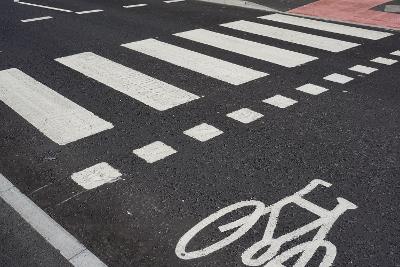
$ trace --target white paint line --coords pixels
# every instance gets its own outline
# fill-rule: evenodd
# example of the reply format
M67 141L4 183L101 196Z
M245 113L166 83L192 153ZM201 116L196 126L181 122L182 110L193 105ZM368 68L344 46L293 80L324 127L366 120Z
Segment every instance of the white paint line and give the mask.
M374 68L361 65L356 65L350 68L349 69L349 70L365 74L370 74L378 70L379 69Z
M250 57L287 67L295 67L317 59L318 58L296 52L275 47L226 35L202 29L197 29L189 31L173 34L176 36L222 49Z
M105 162L102 162L78 172L71 175L71 179L84 188L88 190L93 189L107 183L112 183L118 180L122 175L119 171L115 169Z
M332 74L327 76L322 79L326 80L331 81L336 83L345 84L353 80L353 78L349 77L348 76L336 73L334 73Z
M138 149L133 150L133 153L144 160L149 163L153 163L176 153L178 152L176 150L160 141L157 141Z
M245 32L276 39L281 40L288 42L302 45L319 49L332 52L339 52L361 45L359 44L353 43L335 39L320 36L287 29L252 22L241 20L240 21L230 22L232 23L221 24L221 26Z
M398 62L399 61L387 58L382 57L378 57L376 58L371 60L371 62L373 62L385 65L392 65Z
M19 4L31 6L38 7L46 9L54 10L63 12L67 12L70 13L74 11L59 8L47 6L34 4L25 2L19 2L21 1L17 2L15 2Z
M75 12L75 13L80 15L83 14L87 14L94 13L103 12L104 10L97 9L95 10L91 10L85 11Z
M281 108L286 108L297 103L298 101L292 99L281 95L276 95L272 97L264 100L262 102L275 106Z
M147 4L136 4L132 5L128 5L122 7L124 8L131 8L140 7L147 6Z
M392 35L394 35L390 33L371 30L350 26L343 25L334 23L321 21L305 18L286 15L280 14L273 14L260 17L259 18L278 22L308 28L340 34L357 37L367 39L374 40L378 40Z
M78 105L17 69L0 70L0 101L2 101L49 138L60 145L64 145L109 129L113 128L112 124L98 117L91 112Z
M87 249L75 238L57 223L33 202L15 187L11 183L7 178L0 174L0 197L9 205L34 229L53 247L74 266L79 267L93 266L106 267L106 265Z
M263 117L264 115L247 108L244 108L237 110L226 115L226 116L242 123L247 124L259 119Z
M166 1L162 1L165 3L171 3L182 2L186 0L168 0Z
M204 142L222 134L224 132L220 130L213 126L206 123L202 123L202 124L196 126L183 132L184 134L193 138L199 141Z
M309 94L314 95L318 95L327 91L329 90L323 87L319 86L309 83L310 84L306 84L297 88L296 89L296 90Z
M245 67L215 58L199 53L166 43L153 39L147 39L141 41L124 44L122 46L145 54L170 63L208 76L234 85L238 85L263 77L268 75L268 74L250 69Z
M39 17L30 19L26 19L20 21L24 23L31 22L45 20L52 19L52 17L50 16L47 16L43 17Z
M389 54L396 56L400 56L400 50L396 50L398 51L395 51Z
M91 78L133 98L147 105L160 111L163 111L199 98L199 97L193 94L139 72L97 55L89 52L82 53L57 59L55 60Z

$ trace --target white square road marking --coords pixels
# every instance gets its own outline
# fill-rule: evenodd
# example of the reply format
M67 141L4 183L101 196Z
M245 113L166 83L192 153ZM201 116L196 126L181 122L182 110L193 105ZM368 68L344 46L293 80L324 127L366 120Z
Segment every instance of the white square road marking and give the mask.
M247 108L242 108L242 109L232 112L226 115L226 116L242 123L247 124L259 119L263 117L264 115Z
M286 108L292 105L297 103L299 101L294 100L290 98L285 97L281 95L276 95L272 97L264 100L262 102L275 106L281 108Z
M366 74L370 74L378 70L379 69L374 68L361 65L358 65L354 66L348 69L350 70L361 73Z
M93 189L106 183L110 183L114 182L119 179L123 175L119 171L115 169L105 162L103 162L73 174L72 173L71 179L84 188L88 190Z
M340 74L336 73L329 75L323 78L323 79L337 83L344 84L345 84L353 80L353 78Z
M183 132L184 134L193 138L199 141L204 142L222 134L224 132L220 130L213 126L206 123L202 123L202 124L196 126Z
M371 60L371 62L373 62L386 65L392 65L398 62L397 60L390 59L382 57L378 57L376 58Z
M318 95L324 92L328 91L328 89L315 85L310 83L311 84L306 84L297 88L296 89L296 90L309 94L314 95Z
M176 150L160 141L157 141L138 149L133 150L133 153L144 160L149 163L153 163L160 160L165 158L173 154L177 153L177 151Z
M400 56L400 50L399 50L392 52L391 55L398 56Z

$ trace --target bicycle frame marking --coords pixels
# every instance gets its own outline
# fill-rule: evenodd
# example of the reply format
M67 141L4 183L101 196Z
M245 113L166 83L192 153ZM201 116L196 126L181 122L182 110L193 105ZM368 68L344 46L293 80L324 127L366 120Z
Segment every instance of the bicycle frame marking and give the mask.
M261 217L269 214L267 226L262 239L252 245L243 252L241 257L244 264L248 266L283 267L284 262L294 256L301 253L301 255L295 263L294 267L303 267L309 262L320 246L325 248L326 252L320 266L331 266L336 256L336 246L324 239L335 222L345 211L358 208L356 205L345 199L341 198L337 198L338 203L335 208L331 210L327 210L303 198L307 194L313 190L319 185L326 187L331 187L330 183L318 179L312 181L305 187L299 191L267 207L262 202L253 200L239 202L224 208L212 214L198 223L181 237L177 244L175 252L178 257L184 260L194 259L204 257L229 245L243 236L258 222ZM222 217L241 208L255 206L255 210L252 213L232 222L219 226L220 232L226 232L236 229L233 233L219 241L204 248L196 251L187 252L186 249L188 243L202 230ZM284 235L274 239L273 236L281 209L285 206L292 203L296 204L320 217L312 222ZM317 233L311 241L304 242L293 247L277 255L284 244L296 239L305 234L318 228ZM267 250L256 258L253 257L261 250L267 247L270 246Z

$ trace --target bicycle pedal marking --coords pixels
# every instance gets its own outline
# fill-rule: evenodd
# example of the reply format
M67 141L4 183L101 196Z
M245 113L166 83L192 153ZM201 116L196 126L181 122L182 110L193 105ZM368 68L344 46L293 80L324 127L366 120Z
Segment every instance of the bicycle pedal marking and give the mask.
M317 186L330 187L330 183L318 179L310 182L307 186L295 193L269 206L265 206L263 202L254 200L242 201L223 208L204 219L197 224L182 236L178 242L175 251L176 255L183 260L189 260L204 257L229 245L239 239L244 235L258 222L260 218L269 214L268 222L262 239L252 245L243 252L241 256L242 262L248 266L262 266L269 267L284 266L283 263L297 254L301 254L294 266L299 267L305 266L311 259L320 247L324 247L326 251L320 266L331 266L336 256L336 246L329 241L325 240L326 235L339 217L348 210L358 208L355 204L343 198L337 198L338 204L331 210L327 210L303 198L307 194L314 190ZM218 227L221 233L235 230L230 235L204 248L194 251L186 251L187 244L201 231L222 217L244 207L254 207L254 211L250 214L243 217L232 222L227 223ZM281 209L287 205L293 203L319 216L319 218L291 232L282 235L277 238L272 238L277 224ZM304 235L316 229L319 229L311 241L306 241L278 254L283 245ZM259 251L264 250L269 246L265 252L260 255Z

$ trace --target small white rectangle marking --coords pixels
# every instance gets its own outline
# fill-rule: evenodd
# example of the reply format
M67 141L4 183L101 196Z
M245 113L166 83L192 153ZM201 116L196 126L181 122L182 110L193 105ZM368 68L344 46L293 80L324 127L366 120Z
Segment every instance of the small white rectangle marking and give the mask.
M297 88L296 89L296 90L309 94L314 95L318 95L327 91L329 90L323 87L319 86L309 83L310 84L306 84Z
M87 249L75 238L57 223L33 202L15 187L11 183L7 178L0 174L0 197L10 206L34 229L52 246L65 258L74 266L79 267L93 266L106 267L106 265ZM82 257L83 254L86 257ZM93 265L89 265L90 262Z
M286 108L293 105L297 103L298 101L292 99L281 95L276 95L272 97L264 100L262 102L275 106L281 108Z
M98 117L89 111L69 100L16 68L0 71L0 101L2 101L49 138L58 144L64 145L109 129L113 128L112 124Z
M149 163L153 163L176 153L177 153L177 151L171 147L160 141L157 141L138 149L133 150L133 153L144 160Z
M132 5L128 5L122 7L124 8L131 8L140 7L147 6L147 4L134 4Z
M55 60L91 78L133 98L147 105L160 111L163 111L199 98L198 96L144 74L102 57L90 52L83 53L56 59Z
M85 11L75 12L75 13L80 15L84 14L88 14L93 13L103 12L105 10L97 9L95 10L91 10Z
M20 21L24 23L31 22L45 20L52 19L52 17L50 16L47 16L43 17L39 17L30 19L26 19Z
M59 8L53 7L42 5L34 4L26 2L18 1L19 2L15 2L19 4L31 6L38 7L46 9L54 10L64 12L70 13L74 11Z
M134 50L170 63L208 76L234 85L238 85L263 77L268 75L268 74L250 69L245 67L215 58L199 53L173 45L153 39L147 39L141 41L124 44L121 46Z
M397 60L381 57L378 57L376 58L371 60L371 62L373 62L385 65L392 65L398 62Z
M166 0L168 1L164 1L164 3L171 3L182 2L186 0Z
M353 80L353 78L349 77L348 76L336 73L334 73L332 74L327 76L322 79L326 80L341 84L345 84Z
M88 190L93 189L107 183L111 183L116 181L123 175L119 171L115 169L105 162L102 162L83 170L78 172L71 175L71 179L84 188Z
M395 51L389 54L396 56L400 56L400 50L396 50L398 51Z
M224 132L220 130L213 126L206 123L202 123L202 124L196 126L183 132L184 134L193 138L199 141L204 142L222 134Z
M286 15L280 14L273 14L260 17L259 18L278 22L297 26L319 30L351 36L367 39L374 40L378 40L392 35L394 35L390 33L371 30L350 26L343 25L334 23L321 21L305 18Z
M247 124L259 119L263 117L264 115L262 114L247 108L244 108L237 110L230 113L226 115L226 116L242 123Z
M360 45L358 44L344 41L321 36L315 35L287 29L256 23L248 21L241 20L239 21L223 24L220 25L226 27L233 29L258 35L276 39L281 40L288 42L302 45L319 49L332 52L340 52Z
M374 68L361 65L356 65L350 68L349 69L349 70L354 71L360 73L366 74L370 74L378 70L379 69Z
M319 58L304 54L259 43L223 34L202 29L193 30L174 34L176 36L215 47L232 52L254 58L290 68L298 66L317 59Z

